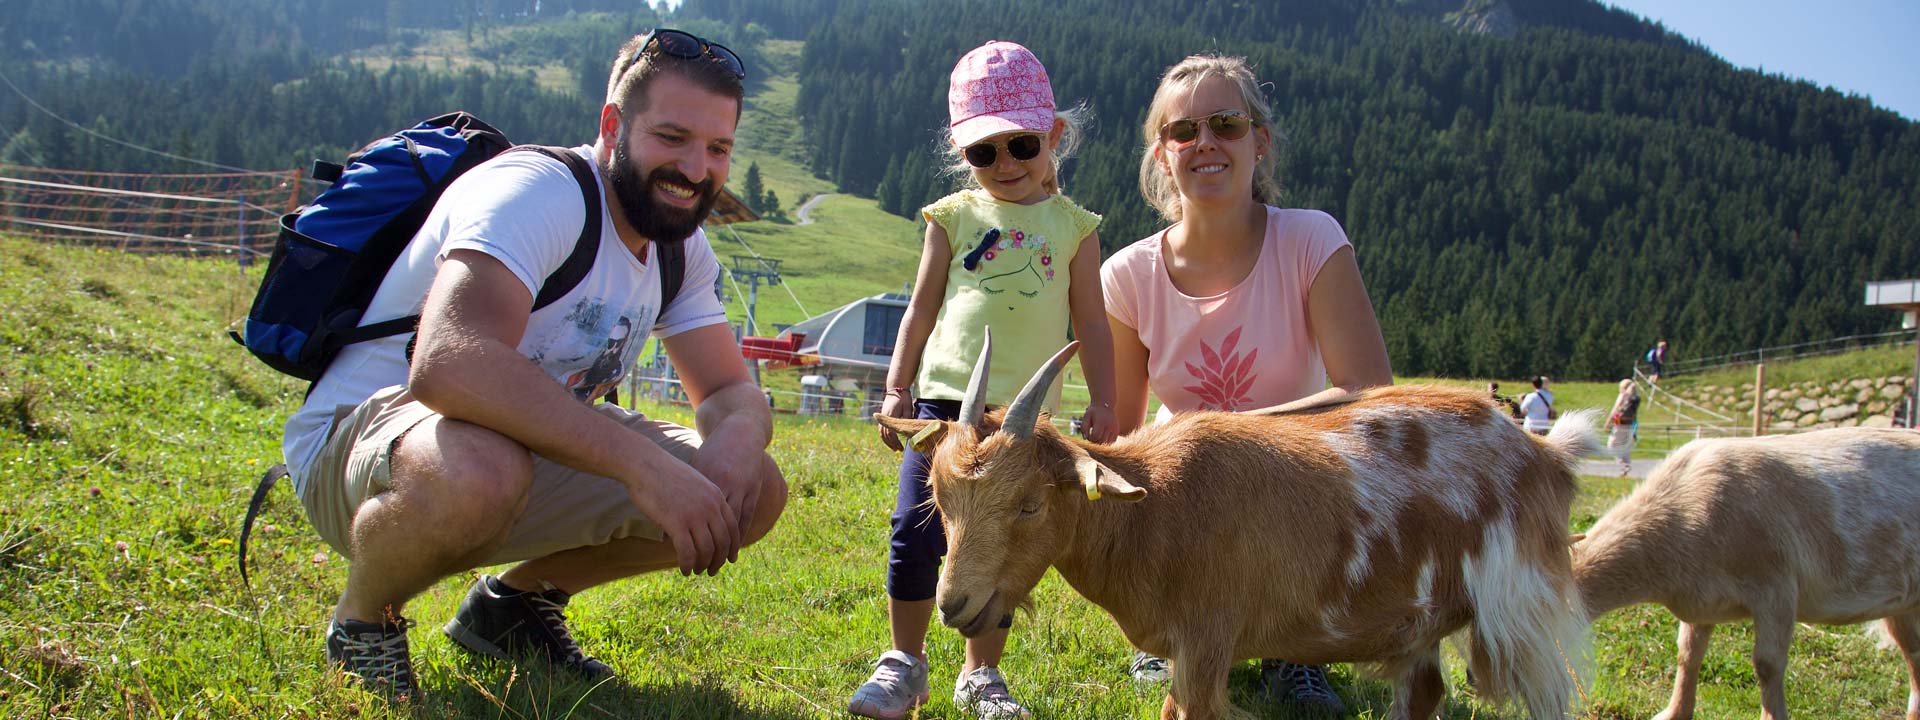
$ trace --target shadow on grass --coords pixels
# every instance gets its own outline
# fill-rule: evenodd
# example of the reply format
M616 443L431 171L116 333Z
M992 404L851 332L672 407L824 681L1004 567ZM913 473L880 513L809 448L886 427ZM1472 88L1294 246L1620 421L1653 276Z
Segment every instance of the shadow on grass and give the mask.
M1393 686L1385 680L1364 676L1354 664L1338 663L1327 667L1329 683L1346 705L1349 717L1389 718L1393 700ZM1326 713L1299 709L1265 692L1257 663L1237 663L1229 675L1230 700L1239 708L1258 718L1281 720L1315 720L1334 717ZM1496 710L1483 700L1476 706L1474 691L1463 684L1451 683L1436 716L1442 720L1498 720L1525 717L1525 711L1508 708Z
M423 678L428 699L414 710L412 718L537 718L554 720L608 718L627 720L799 720L816 715L745 703L735 689L715 678L632 683L620 678L595 683L561 672L487 659L466 658L437 677Z

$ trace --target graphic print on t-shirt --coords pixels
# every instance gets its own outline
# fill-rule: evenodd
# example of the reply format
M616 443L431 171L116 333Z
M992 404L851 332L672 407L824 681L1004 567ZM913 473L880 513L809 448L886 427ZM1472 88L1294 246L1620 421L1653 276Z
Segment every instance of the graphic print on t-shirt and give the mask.
M1025 298L1036 298L1042 288L1053 283L1055 276L1052 248L1044 236L1028 233L1020 229L1002 232L986 249L981 258L982 262L974 272L981 275L978 285L985 292L996 295L1012 291Z
M646 335L645 327L650 308L643 305L626 314L619 313L602 299L589 297L580 300L551 334L528 354L531 360L557 378L564 377L563 386L579 401L590 402L611 390L634 361Z
M597 354L589 367L570 376L567 385L578 401L589 402L613 387L620 377L621 368L625 367L625 355L632 336L632 323L628 318L621 317L607 339L605 347Z
M1201 410L1235 411L1248 408L1252 399L1247 395L1258 375L1252 371L1259 350L1255 348L1243 357L1235 349L1244 325L1228 333L1221 341L1217 351L1202 339L1200 346L1204 367L1195 366L1191 361L1184 363L1186 369L1200 384L1182 387L1202 400Z

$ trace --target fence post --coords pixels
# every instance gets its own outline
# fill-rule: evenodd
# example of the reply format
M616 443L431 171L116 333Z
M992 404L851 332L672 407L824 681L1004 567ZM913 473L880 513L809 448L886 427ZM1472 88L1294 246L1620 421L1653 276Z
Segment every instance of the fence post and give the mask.
M1757 437L1765 434L1765 414L1763 410L1763 402L1765 387L1765 363L1763 361L1756 364L1756 377L1754 387L1755 397L1753 403L1754 428L1753 435Z
M237 215L238 228L236 244L238 248L238 265L243 268L250 266L250 254L247 246L246 197L244 193L238 196Z

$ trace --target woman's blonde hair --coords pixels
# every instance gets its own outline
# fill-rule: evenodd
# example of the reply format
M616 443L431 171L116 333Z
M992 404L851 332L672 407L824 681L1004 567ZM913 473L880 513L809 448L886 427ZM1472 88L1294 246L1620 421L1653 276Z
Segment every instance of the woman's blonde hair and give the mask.
M1619 387L1620 392L1632 395L1637 395L1637 386L1631 378L1620 380Z
M1140 190L1144 198L1167 220L1177 222L1182 219L1183 210L1178 189L1161 166L1155 152L1160 142L1160 128L1169 120L1170 106L1176 98L1190 91L1207 77L1220 76L1233 83L1256 128L1268 128L1270 135L1274 134L1272 109L1260 91L1259 84L1249 64L1241 57L1204 54L1190 56L1167 70L1163 76L1152 100L1143 127L1144 145L1139 174ZM1281 187L1274 176L1278 158L1273 146L1255 149L1259 157L1253 172L1252 197L1257 203L1270 204L1280 199ZM1277 146L1280 139L1276 136L1271 139L1271 145Z
M1050 192L1059 193L1058 175L1061 164L1073 155L1082 141L1086 125L1091 121L1091 110L1083 103L1074 107L1055 111L1055 117L1064 127L1059 143L1055 146L1050 156L1052 175L1044 181ZM965 147L954 145L947 127L940 130L938 143L944 163L942 167L943 174L949 175L961 188L977 189L981 186L972 173L974 169L964 158Z

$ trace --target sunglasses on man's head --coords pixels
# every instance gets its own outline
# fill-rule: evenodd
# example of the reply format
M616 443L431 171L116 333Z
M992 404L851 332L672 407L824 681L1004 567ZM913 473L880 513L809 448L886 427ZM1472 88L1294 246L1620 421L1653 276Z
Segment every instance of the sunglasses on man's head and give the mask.
M633 56L629 58L626 64L629 68L652 47L657 47L658 52L674 57L685 59L697 59L708 56L720 62L738 79L744 79L746 73L741 59L732 51L724 46L710 42L686 32L672 29L656 29L641 44Z
M1200 128L1203 123L1208 127L1216 138L1226 141L1238 140L1246 135L1253 125L1251 118L1244 112L1237 110L1225 110L1200 118L1186 118L1170 121L1161 126L1160 134L1162 139L1184 145L1197 140Z
M1041 136L1037 134L1020 134L1007 139L1004 144L1009 155L1019 161L1031 160L1040 154L1043 144ZM988 168L996 162L999 150L998 143L983 141L966 147L962 153L969 165L978 168Z

